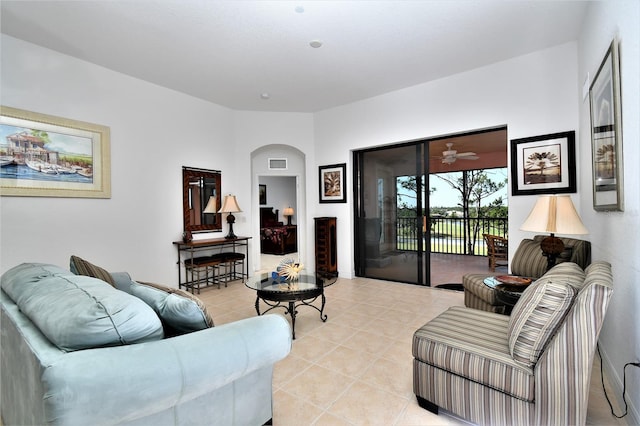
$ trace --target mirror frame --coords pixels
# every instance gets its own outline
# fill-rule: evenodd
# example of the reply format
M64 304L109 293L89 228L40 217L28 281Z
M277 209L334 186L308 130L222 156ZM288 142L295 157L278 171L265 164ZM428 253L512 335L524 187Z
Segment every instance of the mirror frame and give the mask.
M191 206L189 202L190 196L189 192L190 188L190 182L194 179L214 179L215 185L216 206L221 207L221 172L217 170L212 170L195 168L183 166L182 170L183 180L183 213L184 233L191 233L222 231L222 215L219 213L215 213L214 224L191 224L190 215ZM200 212L201 217L204 213Z

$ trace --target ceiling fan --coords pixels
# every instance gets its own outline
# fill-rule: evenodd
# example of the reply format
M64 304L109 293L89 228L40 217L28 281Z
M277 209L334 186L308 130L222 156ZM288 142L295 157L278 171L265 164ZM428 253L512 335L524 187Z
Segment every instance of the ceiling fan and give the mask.
M443 152L442 161L443 164L450 164L454 163L457 159L468 160L476 160L480 158L473 152L469 152L457 153L457 151L452 149L454 143L446 143L447 150Z

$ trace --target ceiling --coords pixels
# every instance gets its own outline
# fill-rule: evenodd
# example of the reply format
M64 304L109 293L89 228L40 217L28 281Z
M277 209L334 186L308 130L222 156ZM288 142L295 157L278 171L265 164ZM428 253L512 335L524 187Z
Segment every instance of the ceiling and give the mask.
M314 112L353 102L469 70L577 39L588 1L429 0L421 1L218 1L210 0L132 1L19 1L1 0L1 27L2 33L73 56L146 81L238 110L302 112ZM310 47L312 40L323 44L318 48Z

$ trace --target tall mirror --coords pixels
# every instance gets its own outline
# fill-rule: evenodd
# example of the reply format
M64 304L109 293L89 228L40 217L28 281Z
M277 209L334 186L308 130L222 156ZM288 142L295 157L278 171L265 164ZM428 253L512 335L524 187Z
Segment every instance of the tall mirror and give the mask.
M220 171L187 167L183 167L183 207L184 229L185 234L204 232L218 231L222 230L222 225L221 214L217 213L221 205L221 175Z

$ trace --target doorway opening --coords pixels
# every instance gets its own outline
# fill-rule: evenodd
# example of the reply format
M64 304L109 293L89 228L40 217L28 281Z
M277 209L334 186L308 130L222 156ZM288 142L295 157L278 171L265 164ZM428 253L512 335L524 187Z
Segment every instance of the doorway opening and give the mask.
M501 228L506 234L507 214L507 130L505 126L353 152L356 177L354 212L355 220L355 266L356 276L427 285L461 282L462 275L467 272L487 270L482 233ZM502 217L485 221L488 205L492 205L490 217L499 211ZM439 205L441 199L455 200Z
M259 176L260 208L260 246L261 272L267 272L274 271L282 260L288 258L293 258L297 260L298 254L297 217L298 207L296 189L298 180L293 176Z
M307 222L306 217L305 172L305 153L294 147L277 143L260 147L251 153L252 197L252 243L250 249L255 273L269 272L285 257L292 257L304 264L306 260L306 234ZM262 249L266 244L268 250L276 253L267 253L263 259ZM263 232L263 228L270 228L268 236ZM270 240L262 242L263 237ZM277 160L274 168L274 159Z

